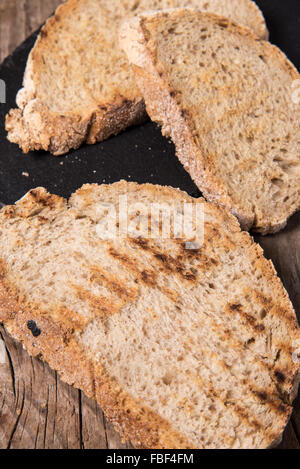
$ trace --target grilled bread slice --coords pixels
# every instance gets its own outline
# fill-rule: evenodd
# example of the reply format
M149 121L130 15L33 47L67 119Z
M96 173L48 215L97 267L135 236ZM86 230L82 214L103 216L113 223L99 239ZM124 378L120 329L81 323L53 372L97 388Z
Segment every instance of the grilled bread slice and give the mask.
M23 88L17 96L18 109L11 110L5 122L9 140L19 145L25 153L31 150L46 150L56 155L64 154L71 149L78 148L84 141L91 144L101 141L131 125L145 121L146 115L143 99L136 85L125 55L119 48L117 31L121 19L135 14L145 9L155 9L188 5L201 8L210 9L233 18L251 28L262 37L267 37L268 33L261 12L251 0L100 0L70 0L65 4L61 5L54 16L47 21L29 57L25 73Z
M110 185L85 185L74 194L69 201L48 193L42 188L32 190L15 205L3 208L0 214L0 318L12 336L20 340L31 355L40 357L61 374L63 380L78 387L97 400L116 428L138 448L264 448L277 443L290 416L299 378L299 364L292 356L300 332L292 306L271 262L265 259L261 249L246 232L241 232L237 220L223 209L199 199L193 199L183 192L165 187L123 182ZM204 211L204 239L191 233L178 238L180 223L174 223L187 205L194 214ZM168 215L171 227L169 236L165 236L162 224ZM149 227L159 228L160 236L155 237ZM115 227L120 237L112 236ZM105 228L109 227L109 236L105 237Z
M121 42L133 66L138 84L144 96L148 113L153 120L161 124L163 133L167 136L171 136L176 146L178 157L208 200L217 202L226 207L238 217L244 229L253 229L264 234L278 231L286 225L287 220L300 206L300 107L292 98L300 75L282 52L270 43L260 40L248 30L216 15L201 13L191 9L156 12L143 15L124 24L121 33Z

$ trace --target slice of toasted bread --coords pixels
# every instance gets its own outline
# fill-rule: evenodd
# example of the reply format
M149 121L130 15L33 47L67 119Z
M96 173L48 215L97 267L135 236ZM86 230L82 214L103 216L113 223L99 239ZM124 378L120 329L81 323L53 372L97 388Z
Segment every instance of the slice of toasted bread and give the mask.
M253 29L260 37L267 37L268 33L261 13L256 5L250 0L116 0L70 0L65 4L61 5L54 16L48 20L41 32L29 57L25 73L23 88L17 96L18 109L11 110L6 120L6 127L10 141L18 144L26 154L29 150L46 150L58 156L80 146L84 141L91 144L105 139L131 125L143 122L147 117L142 97L136 85L125 55L119 48L117 34L118 27L121 19L136 14L145 9L155 9L185 5L214 10L230 17Z
M163 133L167 136L171 136L176 146L178 157L208 200L217 202L226 207L238 217L244 230L252 228L264 234L277 231L285 226L288 218L300 207L300 134L299 129L300 107L292 98L300 75L279 49L269 43L259 39L247 29L217 15L201 13L191 9L149 13L124 23L121 32L121 42L133 66L137 81L144 96L148 112L151 118L161 124Z
M264 258L261 249L246 232L241 232L237 220L223 209L172 188L123 182L110 185L85 185L72 196L69 202L40 188L31 191L15 205L3 208L0 214L0 318L12 336L22 341L29 353L42 358L58 371L65 381L78 387L98 401L107 416L125 438L129 438L137 448L264 448L277 443L290 416L299 378L299 363L292 357L300 332L292 306L271 262ZM174 222L187 206L193 214L204 209L204 238L184 234L178 238L180 224ZM161 225L169 216L171 228L167 237ZM159 228L160 236L154 237L150 227ZM120 237L112 236L115 228Z

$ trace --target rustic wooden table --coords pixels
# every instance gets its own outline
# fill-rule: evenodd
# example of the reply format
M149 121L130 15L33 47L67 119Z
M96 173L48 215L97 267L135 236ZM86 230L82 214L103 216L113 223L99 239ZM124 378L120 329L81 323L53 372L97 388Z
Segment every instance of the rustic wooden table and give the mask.
M9 337L0 326L0 449L7 448L130 448L129 444L123 444L118 435L106 421L102 412L95 402L87 398L79 391L61 382L56 373L39 360L30 358L20 345ZM60 0L0 0L0 62L10 53L45 20L60 2ZM289 293L300 320L300 214L294 216L285 230L277 235L257 239L264 249L267 257L272 259L279 274ZM280 449L300 449L300 397L297 398L293 416L285 432Z

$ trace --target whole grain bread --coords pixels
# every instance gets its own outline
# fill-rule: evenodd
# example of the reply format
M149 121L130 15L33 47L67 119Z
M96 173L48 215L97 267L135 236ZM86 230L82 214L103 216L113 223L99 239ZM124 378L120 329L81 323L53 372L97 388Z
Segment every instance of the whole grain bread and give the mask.
M171 137L176 146L178 157L207 199L219 203L236 215L244 229L253 229L264 234L278 231L286 225L287 220L300 206L300 107L293 100L294 85L300 78L299 73L280 50L266 41L261 40L247 29L219 16L190 9L178 9L164 12L151 12L124 23L120 32L121 43L133 65L137 82L143 94L150 117L161 125L163 134Z
M262 37L267 37L268 33L261 13L256 5L250 0L70 0L58 8L54 16L49 19L43 28L29 57L25 73L23 87L18 94L17 101L18 109L11 110L6 120L6 127L10 141L19 145L25 153L32 150L46 150L56 155L60 155L80 146L84 142L91 144L101 141L131 125L142 123L147 117L142 97L136 85L125 55L119 48L117 31L121 19L138 13L145 9L155 9L187 5L215 11L228 16L251 28Z
M15 205L3 208L0 214L0 319L12 336L20 340L31 355L42 358L60 373L63 380L81 389L89 396L96 399L119 432L137 447L146 448L264 448L278 443L292 410L291 404L295 396L299 379L299 364L292 356L300 331L291 303L270 261L265 259L261 249L246 232L242 232L236 219L222 208L168 187L121 182L111 185L85 185L67 201L40 188L32 190ZM174 222L187 205L195 213L204 211L204 241L198 234L178 237L179 224ZM159 211L146 212L157 203L164 214L168 213L171 226L169 237L162 237L162 217ZM119 228L120 237L99 237L99 227L107 227L108 220L113 220L109 233ZM161 236L150 236L149 226L159 228ZM125 198L127 206L126 211L119 205ZM124 213L128 216L128 230L124 222Z

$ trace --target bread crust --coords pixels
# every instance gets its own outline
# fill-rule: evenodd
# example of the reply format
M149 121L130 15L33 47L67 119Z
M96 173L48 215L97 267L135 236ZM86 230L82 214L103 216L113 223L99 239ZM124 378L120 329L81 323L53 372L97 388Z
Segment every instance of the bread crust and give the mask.
M121 27L119 36L121 46L126 53L132 65L138 85L146 101L146 108L151 118L162 126L162 132L164 136L171 137L175 145L177 157L188 172L207 200L218 204L224 207L237 217L242 228L247 231L251 229L264 235L276 233L286 226L288 218L300 209L300 199L298 206L292 208L288 216L281 220L271 220L258 221L256 213L247 211L229 196L225 183L215 174L213 158L206 157L198 139L193 134L189 125L189 117L183 114L176 100L176 90L171 89L165 71L157 68L155 55L147 45L148 32L145 23L148 19L167 17L171 14L174 19L179 21L187 13L202 15L213 22L219 24L220 20L229 31L255 41L261 41L264 45L266 53L275 60L281 63L283 68L290 74L292 80L299 80L299 73L285 55L275 46L261 39L246 27L237 24L230 20L211 13L200 13L193 9L188 8L159 12L149 12L124 22Z
M51 152L55 156L63 155L73 149L79 148L83 143L92 144L99 142L119 133L127 127L144 123L148 119L143 99L136 90L130 91L127 97L117 93L110 102L103 102L94 107L62 114L51 110L45 101L41 99L38 93L39 78L36 72L42 65L49 46L47 38L51 31L59 25L63 18L77 8L81 0L70 0L58 7L54 16L50 18L42 29L35 44L29 56L24 77L23 87L19 92L17 98L18 109L12 109L6 117L6 127L9 141L18 144L25 153L42 150ZM262 15L257 5L249 1L248 8L253 10L257 24L257 31L263 37L268 38L268 32Z
M7 268L3 259L0 263L0 318L11 335L22 342L29 353L48 362L51 367L59 372L64 381L81 389L90 397L96 399L106 416L125 439L130 439L136 448L161 449L179 448L194 449L184 436L179 434L163 419L154 412L124 392L117 383L110 378L102 366L96 364L76 340L76 332L80 333L82 328L64 318L58 310L54 318L40 309L39 305L33 304L25 309L17 298L17 292L14 285L8 281ZM236 218L219 208L220 215L239 233L241 244L249 247L257 267L269 281L274 291L282 300L285 318L290 324L291 336L300 337L299 327L292 306L280 280L277 276L272 263L264 258L262 250L247 233L240 232ZM52 213L67 209L67 202L63 198L48 194L44 188L38 188L31 191L14 206L5 207L0 213L0 217L9 218L29 218L38 214L40 210L47 210ZM287 384L284 408L279 418L280 431L264 437L264 447L271 446L280 441L281 435L290 417L292 409L287 403L292 401L295 396L299 380L299 365L281 356L278 360L277 367L285 369L285 377ZM189 196L181 191L166 187L154 186L150 184L140 185L123 181L112 186L118 191L134 191L139 188L144 188L155 196L177 198L181 200L192 200ZM34 321L41 333L35 338L28 326L28 321ZM88 195L95 185L86 185L78 191L88 199ZM102 186L104 190L110 186ZM72 207L72 197L70 203Z

